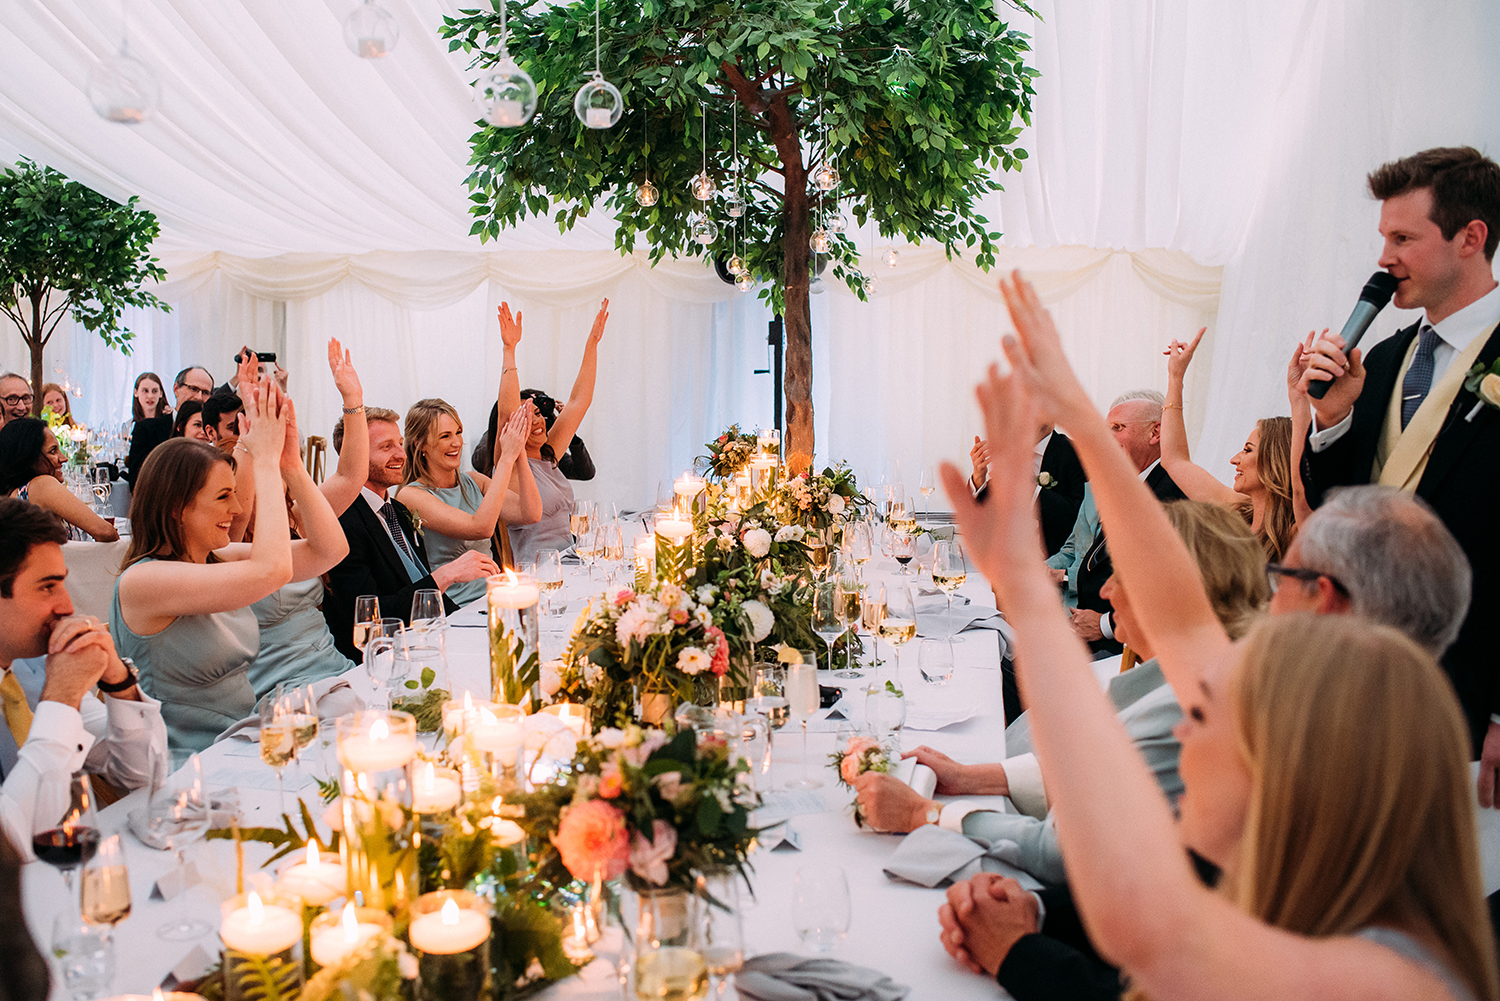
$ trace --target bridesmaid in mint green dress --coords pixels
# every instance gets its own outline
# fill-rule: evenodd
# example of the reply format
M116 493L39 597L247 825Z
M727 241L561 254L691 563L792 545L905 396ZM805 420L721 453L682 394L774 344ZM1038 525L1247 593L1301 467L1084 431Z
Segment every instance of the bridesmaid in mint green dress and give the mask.
M434 566L454 560L471 548L490 554L490 542L502 518L506 525L529 524L541 517L541 501L528 464L520 461L530 421L525 409L518 409L501 429L492 477L460 469L463 457L463 425L454 407L440 399L423 399L409 410L405 419L406 483L399 491L400 501L420 519L428 554ZM484 579L449 586L445 594L460 606L485 595Z

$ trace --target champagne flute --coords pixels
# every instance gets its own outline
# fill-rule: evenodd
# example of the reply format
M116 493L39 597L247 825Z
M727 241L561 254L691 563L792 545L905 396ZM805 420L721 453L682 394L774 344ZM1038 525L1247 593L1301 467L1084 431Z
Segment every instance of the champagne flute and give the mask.
M435 589L422 589L414 592L409 622L413 629L428 628L446 623L446 615L441 593Z
M33 817L32 846L37 858L58 869L62 874L70 899L75 898L74 872L93 858L100 842L95 800L90 777L86 772L80 771L72 774L65 790L60 780L54 783L42 783L37 792Z
M622 566L625 558L625 550L622 529L617 519L603 529L602 541L603 545L603 558L608 562L617 566Z
M923 513L924 517L930 513L930 497L936 490L936 477L931 467L924 467L921 471L919 482L919 491L923 499Z
M913 574L910 564L916 554L916 537L901 531L893 536L891 545L892 555L902 568L897 572L902 576L908 576Z
M860 614L860 624L862 631L870 635L874 644L873 663L878 677L879 669L879 638L881 625L886 613L886 591L884 585L877 583L866 587L861 597Z
M811 622L812 630L827 644L828 652L829 671L833 671L833 648L834 644L845 628L838 606L841 600L838 584L833 581L816 585L814 589Z
M101 840L94 857L84 864L82 877L81 915L87 924L112 928L131 913L131 898L127 866L120 835L115 834Z
M381 620L378 596L372 595L364 595L356 597L352 638L354 647L362 651L369 637L370 627Z
M320 723L312 685L297 685L284 682L279 684L273 696L280 706L280 711L292 721L296 746L298 781L296 787L299 791L305 782L305 774L302 763L308 747L319 737Z
M562 590L564 580L561 553L553 548L538 552L535 564L535 579L545 601L543 614L550 615L552 606L552 592Z
M575 502L570 518L570 529L575 539L575 543L581 541L582 537L588 534L594 525L596 506L594 501L581 500Z
M710 866L697 877L697 904L698 919L694 924L693 946L703 958L708 972L710 993L723 997L745 959L745 943L740 892L741 877L731 866Z
M185 765L152 791L147 806L147 827L154 840L175 852L179 867L186 868L186 849L206 832L210 825L209 799L199 755L195 753L189 757ZM213 929L204 921L179 917L158 928L157 936L170 941L191 941L202 937Z
M857 564L851 561L841 561L835 581L835 603L836 613L844 631L858 626L861 612L862 587L859 580ZM846 668L833 674L835 678L852 679L863 677L863 673L852 667L853 647L852 641L846 648Z
M916 635L916 615L913 597L909 584L899 583L892 585L887 591L885 611L879 622L878 630L880 637L886 639L896 650L896 664L895 671L897 688L901 686L901 648Z
M278 692L263 701L261 708L260 753L262 761L274 769L278 782L278 795L279 813L286 816L286 807L284 793L284 772L286 767L295 758L297 749L296 726L292 714L283 712L275 696L280 690L278 686Z
M809 720L821 707L816 665L805 663L788 665L786 690L789 712L800 720L803 738L802 761L802 778L787 782L788 788L801 789L811 789L821 787L822 781L810 776L808 761L807 725Z
M956 540L940 540L935 543L933 556L932 579L935 586L944 591L947 598L947 621L950 629L949 638L951 642L957 643L964 642L962 638L954 635L951 630L952 594L965 583L967 576L966 565L960 545Z

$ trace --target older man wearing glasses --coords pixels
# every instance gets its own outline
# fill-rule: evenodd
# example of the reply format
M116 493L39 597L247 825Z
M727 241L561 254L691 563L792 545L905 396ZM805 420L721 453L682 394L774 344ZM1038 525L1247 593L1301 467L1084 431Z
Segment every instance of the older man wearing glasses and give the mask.
M193 366L184 369L178 373L174 380L173 389L176 400L176 408L180 409L185 402L192 400L203 403L214 390L212 375L203 367Z
M31 415L34 397L29 381L19 374L13 373L0 374L0 427L7 421Z

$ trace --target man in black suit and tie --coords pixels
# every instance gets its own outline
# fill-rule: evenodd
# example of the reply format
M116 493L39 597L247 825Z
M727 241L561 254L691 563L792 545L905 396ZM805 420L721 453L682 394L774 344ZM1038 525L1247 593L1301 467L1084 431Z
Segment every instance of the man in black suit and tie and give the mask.
M1137 390L1121 394L1105 417L1114 437L1136 466L1140 477L1163 503L1186 497L1160 464L1160 447L1163 394L1154 390ZM1076 575L1077 605L1072 612L1074 632L1097 653L1119 653L1123 647L1115 640L1110 617L1112 606L1099 593L1113 571L1102 529L1086 552Z
M1385 241L1379 265L1399 281L1393 300L1398 308L1424 310L1422 319L1371 348L1363 359L1357 349L1346 354L1342 337L1324 335L1303 356L1302 389L1314 381L1333 382L1324 398L1311 400L1314 418L1301 470L1310 504L1317 506L1328 489L1344 485L1377 482L1414 492L1427 502L1462 546L1473 570L1472 597L1466 621L1443 661L1464 710L1480 767L1478 798L1483 807L1500 804L1500 670L1494 628L1485 624L1500 603L1500 525L1495 517L1500 497L1500 412L1464 387L1465 373L1478 364L1488 370L1500 354L1500 294L1492 264L1500 232L1500 166L1472 148L1434 148L1381 166L1367 178L1371 195L1382 202L1379 229Z
M486 577L500 571L491 558L478 551L468 551L456 560L429 570L425 543L407 508L387 495L391 488L401 485L406 460L397 413L380 408L365 408L370 445L369 474L360 496L339 518L349 543L349 555L329 572L329 587L323 610L338 649L356 662L362 656L352 643L355 598L364 595L377 595L382 615L408 620L415 591L432 588L444 592L450 585ZM333 429L332 440L336 453L343 444L343 419ZM458 608L445 594L445 608L450 614Z
M1035 470L1038 482L1034 494L1045 548L1049 556L1055 554L1068 539L1083 500L1087 478L1069 439L1051 424L1039 426L1035 448ZM971 453L972 474L970 484L976 499L982 501L988 490L988 443L976 436Z

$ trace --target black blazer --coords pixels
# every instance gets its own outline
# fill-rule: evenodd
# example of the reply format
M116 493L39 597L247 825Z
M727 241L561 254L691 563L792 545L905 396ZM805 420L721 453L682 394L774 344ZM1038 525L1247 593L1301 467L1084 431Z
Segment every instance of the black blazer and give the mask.
M415 583L411 582L401 557L380 519L361 494L339 518L349 545L349 554L329 572L323 611L337 648L353 661L360 662L363 654L351 642L355 599L363 595L378 595L382 615L409 621L412 599L416 590L437 588L430 573ZM416 532L408 509L398 501L394 503L397 516L423 567L428 566L426 548L421 534ZM449 615L459 607L444 595L444 606Z
M131 434L131 440L123 474L126 480L133 485L134 481L150 452L170 438L174 421L173 415L163 415L134 422Z
M1491 713L1500 712L1500 665L1482 622L1500 605L1500 536L1495 517L1500 490L1500 411L1483 405L1472 422L1465 419L1478 401L1475 394L1461 388L1447 414L1415 493L1430 505L1467 554L1473 575L1470 610L1458 637L1442 659L1466 715L1476 758L1479 753ZM1367 373L1364 389L1355 404L1349 431L1321 452L1304 449L1302 475L1310 505L1319 506L1326 491L1338 486L1368 484L1381 434L1405 353L1420 329L1416 323L1370 349L1364 363ZM1478 358L1487 368L1500 354L1500 330L1491 332Z
M1038 493L1038 503L1044 544L1049 556L1058 552L1069 537L1083 500L1087 476L1069 439L1060 432L1054 431L1043 455L1039 472L1051 474L1056 483ZM983 503L988 493L988 481L975 494L976 501Z

